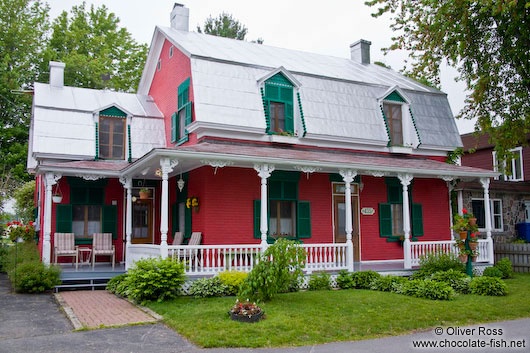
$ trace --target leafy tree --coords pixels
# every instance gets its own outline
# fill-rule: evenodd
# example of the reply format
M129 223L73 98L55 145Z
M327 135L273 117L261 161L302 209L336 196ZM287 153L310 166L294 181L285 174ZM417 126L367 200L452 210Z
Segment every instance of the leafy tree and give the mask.
M34 198L35 192L35 181L29 181L24 184L17 189L14 194L15 204L15 209L17 216L25 221L33 221L34 219L33 211L35 206Z
M244 40L247 33L248 29L230 14L224 12L215 18L209 16L206 20L204 24L204 33L217 36L231 38L240 40ZM203 30L197 25L197 31L202 34Z
M25 0L0 0L0 64L0 119L1 123L0 136L0 179L4 181L9 180L9 184L2 182L2 187L0 191L0 198L6 197L12 186L18 182L31 179L26 170L27 143L31 108L31 95L20 94L20 90L30 89L38 71L38 64L42 56L42 45L45 41L49 26L48 7L39 1Z
M104 6L96 8L92 5L88 11L84 2L80 5L72 7L70 15L64 10L52 23L52 33L46 48L44 59L42 63L40 81L48 82L48 76L47 69L49 60L60 61L66 63L65 74L65 85L99 89L107 87L121 91L134 92L138 85L147 55L147 46L136 42L125 28L119 28L119 18ZM106 83L102 77L110 76Z
M459 79L465 82L469 91L464 109L460 112L459 117L468 119L477 118L476 130L482 133L489 133L500 160L512 157L508 149L526 143L526 135L530 129L530 1L520 0L441 1L435 0L369 0L364 3L369 6L377 6L377 10L371 15L378 17L389 13L392 17L391 29L398 33L393 39L393 44L385 51L403 49L410 51L411 65L407 71L414 77L421 78L439 85L440 63L445 60L449 65L459 68Z

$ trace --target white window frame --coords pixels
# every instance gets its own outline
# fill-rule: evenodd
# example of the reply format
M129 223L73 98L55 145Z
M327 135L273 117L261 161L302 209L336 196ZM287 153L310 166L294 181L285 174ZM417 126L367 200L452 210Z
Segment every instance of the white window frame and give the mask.
M517 173L515 172L516 166L515 162L516 158L511 159L512 167L512 175L505 175L503 172L502 176L505 181L513 181L515 182L520 181L524 181L524 174L523 157L522 148L521 146L510 150L510 152L519 153L520 165L520 172L521 178L516 178ZM498 164L496 156L496 151L492 151L493 165L493 170L498 172ZM499 180L499 177L495 177L495 180Z
M172 58L173 56L174 47L172 46L170 46L169 51L169 58Z
M503 204L501 199L490 199L490 216L492 231L499 232L500 232L504 231L503 212ZM500 215L500 228L494 228L495 224L494 219L495 215ZM495 214L494 211L494 202L499 202L500 204L500 214ZM472 198L472 201L480 201L484 202L484 198ZM479 232L486 232L486 228L479 228ZM485 206L484 209L485 211Z

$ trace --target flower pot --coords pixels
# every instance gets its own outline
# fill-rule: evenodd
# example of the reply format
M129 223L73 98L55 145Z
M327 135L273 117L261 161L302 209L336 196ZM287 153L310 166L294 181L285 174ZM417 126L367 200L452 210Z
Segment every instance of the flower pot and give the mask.
M467 231L462 231L464 232L459 232L459 235L461 240L465 240L467 237Z
M264 315L264 314L263 310L258 313L253 315L239 315L232 312L228 312L232 320L236 321L243 322L251 323L256 322L262 319Z
M466 263L468 258L468 255L460 255L458 256L459 260L463 263Z
M461 250L465 249L465 243L459 243L458 245L459 249L463 249Z
M477 256L472 256L471 258L472 262L476 262L477 258Z
M62 201L62 196L60 195L53 195L52 198L53 202L56 203L61 203Z
M150 193L149 191L145 192L147 191L140 191L139 193L140 199L145 200L145 199L149 199Z
M473 251L477 249L478 245L478 242L469 242L469 246L472 251L473 249Z
M471 218L468 219L470 226L474 226L472 227L476 226L476 224L477 218L473 218L475 217Z

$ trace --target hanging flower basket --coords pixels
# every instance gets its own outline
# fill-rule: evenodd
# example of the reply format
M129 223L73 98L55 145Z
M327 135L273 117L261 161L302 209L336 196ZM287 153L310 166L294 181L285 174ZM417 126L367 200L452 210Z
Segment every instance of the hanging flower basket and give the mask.
M61 203L62 201L62 195L56 194L57 195L53 195L52 198L53 202L56 203Z
M459 235L461 240L465 240L467 237L467 231L461 231L463 232L459 232Z
M461 254L458 256L459 260L463 263L466 263L468 259L468 255L466 254Z

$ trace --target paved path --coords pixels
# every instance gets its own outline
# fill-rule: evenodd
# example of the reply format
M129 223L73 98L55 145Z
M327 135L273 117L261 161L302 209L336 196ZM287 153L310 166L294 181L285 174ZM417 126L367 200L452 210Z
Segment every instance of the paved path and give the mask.
M111 293L103 290L93 291L78 291L67 291L59 293L65 302L73 311L84 327L95 328L102 326L111 326L122 325L145 322L154 322L156 319L137 308L127 301L119 298Z

